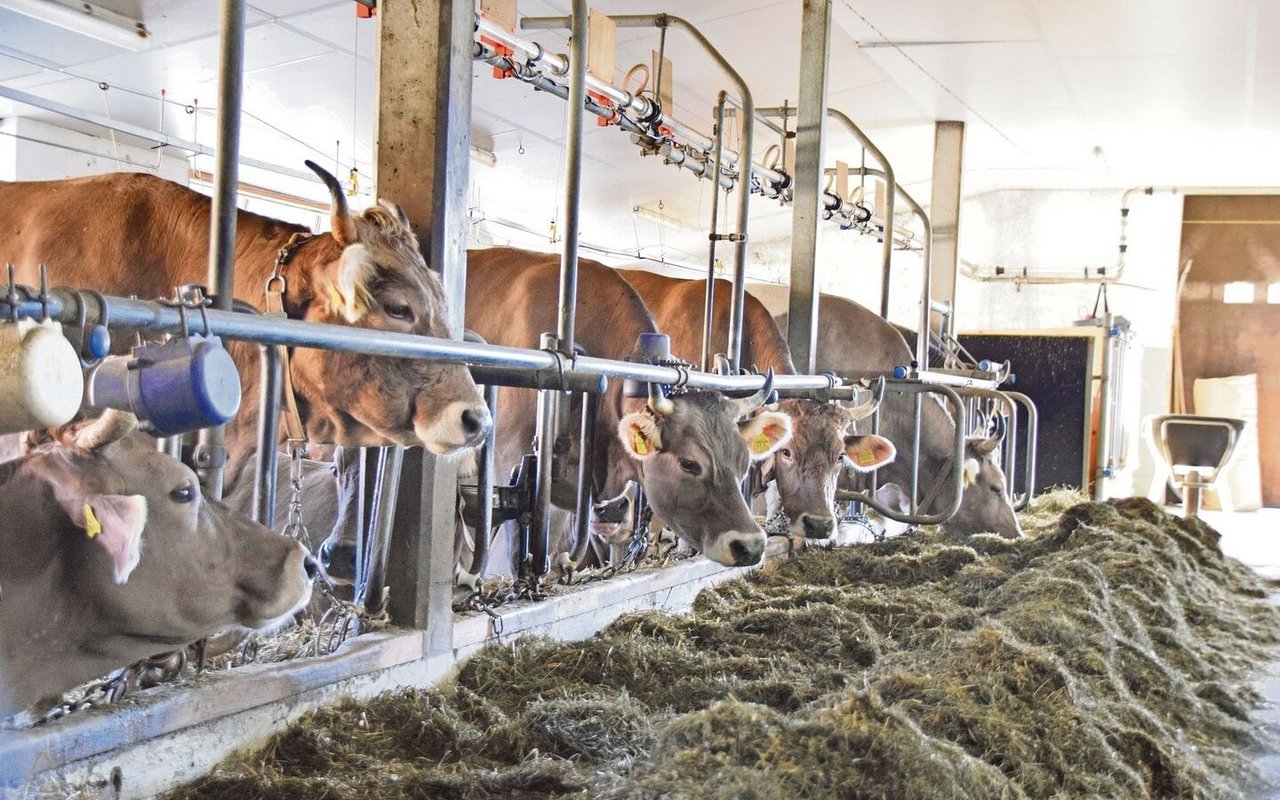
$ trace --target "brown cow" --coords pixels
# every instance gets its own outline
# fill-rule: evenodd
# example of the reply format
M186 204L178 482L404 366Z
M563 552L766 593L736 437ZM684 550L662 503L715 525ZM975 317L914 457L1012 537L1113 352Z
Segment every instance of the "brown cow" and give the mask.
M783 511L791 521L792 536L826 540L836 531L834 499L838 479L847 463L859 472L868 472L894 460L894 446L884 437L857 434L854 429L855 420L869 415L874 408L847 409L839 405L800 399L782 399L777 408L792 417L794 429L792 442L762 464L763 475L776 483ZM706 281L678 279L640 270L618 270L642 296L662 331L670 336L673 353L695 361L701 353ZM748 294L744 308L741 364L762 370L771 367L779 374L796 373L787 344L767 310L758 300ZM732 286L726 281L717 281L712 345L727 343Z
M229 625L264 630L286 621L307 602L316 566L302 546L230 511L226 506L203 497L193 471L157 450L151 437L130 433L135 422L130 415L111 412L63 437L65 443L43 445L22 459L0 464L0 703L0 718L8 717L86 681L155 654L175 650Z
M643 398L623 398L621 380L614 380L600 403L591 475L597 500L619 496L630 479L641 483L654 511L680 535L711 558L726 565L751 565L761 561L766 536L752 517L738 489L752 459L766 458L790 439L790 418L770 411L740 423L747 401L731 401L716 393L692 391L671 398L671 408L655 408ZM491 343L536 348L540 332L556 329L560 256L506 248L471 251L468 258L467 325ZM617 273L598 262L580 259L578 282L577 343L592 356L621 359L631 354L639 334L658 330L641 297ZM527 390L503 390L499 405L497 474L504 475L532 445L535 393ZM567 507L573 499L561 496L556 502ZM748 450L748 442L758 439L762 445Z
M0 183L0 262L13 262L22 282L35 282L37 265L44 262L56 283L148 298L171 295L176 284L205 283L209 250L210 199L194 191L145 173L119 173L61 181ZM304 227L241 211L237 217L234 294L263 308L265 283L273 271L278 253L295 235L304 237L285 268L284 308L291 318L399 332L448 336L442 284L426 265L403 211L391 204L378 205L352 216L340 184L320 167L307 163L329 186L332 197L332 234L310 236ZM440 455L481 442L491 421L466 366L296 348L290 360L290 372L307 432L312 441L348 445L422 445ZM239 479L253 444L253 414L242 414L228 427L228 492ZM245 407L253 409L258 379L254 349L234 348L246 393Z

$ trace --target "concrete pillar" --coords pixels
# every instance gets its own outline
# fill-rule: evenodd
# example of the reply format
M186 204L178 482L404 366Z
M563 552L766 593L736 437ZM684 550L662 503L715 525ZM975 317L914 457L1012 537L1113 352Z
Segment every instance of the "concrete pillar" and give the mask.
M935 143L930 211L932 230L932 290L932 300L951 304L953 310L949 320L949 332L954 334L955 313L954 308L958 261L958 226L962 192L961 182L963 167L964 123L959 121L938 121L935 125Z
M379 5L379 39L375 155L377 192L403 206L419 235L427 263L441 272L450 309L450 327L454 336L462 335L466 272L466 203L468 183L472 78L471 44L474 27L473 4L438 0L384 0ZM443 653L452 648L452 609L453 540L456 510L456 468L416 448L406 454L388 572L391 617L398 624L426 629L426 656Z

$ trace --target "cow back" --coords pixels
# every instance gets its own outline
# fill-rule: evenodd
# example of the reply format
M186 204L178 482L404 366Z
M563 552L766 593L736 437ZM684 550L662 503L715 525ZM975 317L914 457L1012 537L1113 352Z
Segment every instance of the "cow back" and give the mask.
M690 280L670 277L642 270L620 269L619 273L634 287L650 310L660 330L670 336L672 353L696 365L700 360L703 339L706 280ZM766 308L758 299L748 293L744 297L741 366L763 371L771 366L777 374L794 374L795 370L785 338ZM732 283L716 279L715 286L711 348L713 353L726 351L728 338L732 293Z

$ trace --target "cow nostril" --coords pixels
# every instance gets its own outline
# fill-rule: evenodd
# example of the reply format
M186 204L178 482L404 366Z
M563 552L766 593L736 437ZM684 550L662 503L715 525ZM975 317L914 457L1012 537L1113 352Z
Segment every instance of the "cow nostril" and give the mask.
M464 410L461 415L461 423L464 433L470 438L477 438L485 434L488 428L487 413L485 409L468 408Z
M317 578L321 570L319 563L312 557L309 555L304 558L303 566L308 578L309 579L313 580Z
M730 554L733 560L736 565L743 565L747 556L747 549L743 542L739 540L735 540L729 543Z
M834 527L834 518L828 517L819 517L811 515L805 515L803 519L803 527L806 538L827 538L832 534Z

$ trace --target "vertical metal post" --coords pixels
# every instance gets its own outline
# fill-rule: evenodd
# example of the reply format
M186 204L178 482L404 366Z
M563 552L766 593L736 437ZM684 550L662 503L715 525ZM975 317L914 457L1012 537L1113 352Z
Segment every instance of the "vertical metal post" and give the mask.
M355 599L372 615L378 615L384 608L384 588L387 584L387 573L391 541L405 449L400 447L381 447L377 449L376 483L374 491L370 523L366 535L369 542L366 546L367 560L367 575L362 587L363 593Z
M828 109L828 115L838 120L883 167L883 177L886 184L885 201L885 208L881 210L884 226L882 242L882 283L880 316L887 321L889 314L889 292L891 277L891 264L894 233L894 219L896 211L896 197L899 192L893 167L886 157L870 139L847 115L835 109ZM920 211L920 215L928 225L927 217Z
M919 511L919 500L918 495L920 463L919 449L921 441L923 394L918 392L913 395L913 457L910 472L910 513L914 515ZM962 469L962 461L953 465L957 469ZM957 419L957 425L963 425L962 420Z
M244 53L245 0L222 0L220 23L218 108L210 245L207 285L214 296L214 308L231 310L234 292L234 258L236 228L239 143ZM205 493L217 498L222 496L225 432L222 427L200 430L195 459Z
M462 334L466 279L466 223L475 14L473 4L444 0L380 3L375 161L378 193L396 200L416 224L427 263L440 271L449 312L449 326L454 337ZM456 467L451 459L436 459L416 447L403 455L403 482L398 493L407 499L397 505L388 561L389 613L397 624L425 629L427 655L443 653L452 647L452 587L455 562L453 544L456 522Z
M255 479L253 495L253 518L260 523L269 527L274 525L275 504L277 484L277 472L281 390L283 377L279 348L273 345L264 345L259 347L261 378L259 389L257 448L255 460Z
M1114 466L1110 458L1112 443L1112 417L1115 410L1112 395L1113 391L1115 338L1113 334L1115 325L1114 315L1109 312L1104 317L1102 344L1102 363L1100 373L1099 396L1100 407L1099 412L1097 451L1097 462L1094 475L1092 499L1100 501L1105 499L1105 479L1111 476Z
M487 563L490 540L492 533L493 504L495 473L495 452L498 389L496 385L487 384L484 388L484 396L491 418L496 422L490 429L483 446L477 454L477 484L478 522L475 533L475 545L470 571L479 578L483 578Z
M584 392L580 432L579 471L580 477L576 501L575 535L573 552L571 558L573 566L577 567L585 556L590 534L590 523L593 499L593 486L592 463L594 452L595 432L599 395Z
M519 569L528 569L532 575L540 577L549 570L549 550L551 515L555 425L558 414L558 403L563 393L553 390L541 390L538 394L536 410L535 447L538 456L533 513L527 546L520 554L521 559ZM543 347L553 346L554 334L543 333L541 343Z
M570 76L566 108L566 150L564 207L562 211L563 227L563 243L560 276L559 315L557 332L559 349L566 353L574 353L578 266L578 241L580 210L582 147L586 94L586 79L588 36L588 0L572 0L571 35L569 66Z
M715 128L713 153L709 172L711 176L712 190L708 265L703 317L704 323L700 368L704 373L711 369L714 312L716 251L718 239L720 186L719 181L723 156L723 144L725 113L725 105L727 101L727 91L721 90L718 94L715 109Z
M830 0L804 0L802 13L800 87L797 107L796 146L788 328L787 340L798 373L812 373L815 365L817 334L816 322L819 296L816 258L817 242L817 227L821 212L823 173L823 137L825 120L832 8Z
M955 299L958 259L958 226L962 195L962 180L965 125L963 121L938 121L935 125L935 143L932 178L930 214L933 219L936 256L926 274L930 275L933 289L932 294L940 300L951 304L952 310L946 321L947 333L954 336ZM922 332L929 329L922 327Z

